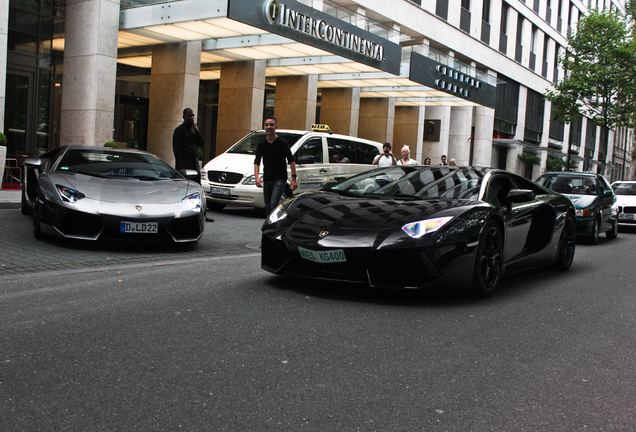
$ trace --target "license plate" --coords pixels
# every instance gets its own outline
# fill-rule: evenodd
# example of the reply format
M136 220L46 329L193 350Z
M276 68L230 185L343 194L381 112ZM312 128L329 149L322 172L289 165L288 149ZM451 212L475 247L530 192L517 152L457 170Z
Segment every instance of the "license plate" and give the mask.
M158 231L158 222L143 222L145 223L137 222L130 222L122 221L120 224L120 233L141 233L156 234Z
M230 189L225 188L211 187L210 188L210 194L214 194L230 196Z
M320 251L315 251L307 249L301 247L297 247L302 258L311 261L319 263L325 263L346 262L346 258L343 249Z
M634 215L632 214L627 214L619 213L619 220L634 220Z
M321 187L323 183L319 182L306 182L300 184L300 189L317 189Z

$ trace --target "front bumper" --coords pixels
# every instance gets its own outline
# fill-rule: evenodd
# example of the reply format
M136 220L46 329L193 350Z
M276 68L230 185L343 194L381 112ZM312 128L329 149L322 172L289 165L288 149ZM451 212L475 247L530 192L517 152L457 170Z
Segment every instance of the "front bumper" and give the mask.
M276 274L286 274L319 280L337 281L367 284L372 287L391 288L445 288L451 286L465 286L472 281L475 248L466 248L463 242L445 247L442 255L434 246L418 248L377 250L367 247L352 247L344 248L346 262L318 263L302 258L298 248L306 246L273 238L264 233L262 237L261 250L261 268ZM317 249L309 246L308 249Z
M246 185L238 184L230 185L210 182L203 180L202 185L207 201L216 203L229 205L230 204L240 206L259 208L264 208L263 190L255 185Z
M44 200L40 201L41 207L40 221L42 232L52 236L84 240L111 239L152 241L171 240L175 242L193 242L199 240L203 233L205 225L205 213L201 210L174 211L182 205L152 205L154 212L134 213L122 211L118 214L114 211L119 206L114 203L103 205L99 212L89 212L76 208ZM138 223L155 222L159 225L156 233L121 233L121 222L133 222Z

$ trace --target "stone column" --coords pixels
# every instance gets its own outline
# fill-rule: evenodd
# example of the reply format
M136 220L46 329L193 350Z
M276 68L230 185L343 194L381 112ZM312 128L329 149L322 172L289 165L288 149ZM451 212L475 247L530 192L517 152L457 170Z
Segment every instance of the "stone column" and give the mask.
M358 132L358 137L380 142L391 142L393 145L393 153L401 151L397 148L398 144L393 144L394 130L395 104L395 98L365 98L360 100L360 106Z
M450 117L452 126L449 131L449 139L447 161L454 158L458 166L464 166L469 164L470 152L470 143L472 123L473 113L473 107L452 107Z
M397 106L395 109L394 132L392 141L395 145L397 151L401 152L401 147L405 145L409 146L411 154L411 158L416 160L419 163L423 163L424 158L423 151L423 133L425 110L425 106Z
M307 130L311 130L311 125L316 122L317 90L318 75L302 75L300 76L285 76L277 77L276 82L275 105L275 114L280 128L288 129Z
M218 156L251 131L262 129L263 125L264 92L265 84L265 60L251 60L243 62L231 62L222 64L219 92L218 123L217 128L216 153ZM281 124L280 128L286 128L286 125Z
M2 1L0 4L0 114L0 132L4 132L4 115L5 109L6 87L7 54L8 23L9 5L9 1ZM0 170L4 169L4 163L1 164Z
M353 136L357 136L359 126L360 92L360 88L324 88L322 94L320 116L320 123L329 125L332 131L336 133Z
M473 166L490 167L491 163L493 145L492 139L494 124L494 109L484 107L480 106L475 108L474 113L474 126L475 128L473 136Z
M191 108L197 114L199 87L201 41L194 41L160 45L153 48L153 55L151 73L147 149L174 166L174 154L172 148L172 137L174 129L184 121L182 116L184 108Z
M440 141L423 141L423 158L427 157L431 158L431 165L438 165L442 155L447 155L449 148L449 136L451 116L451 106L427 106L426 111L425 120L440 120Z
M60 139L62 144L100 146L113 139L115 88L116 82L119 0L67 0L66 17L63 82L61 110L61 124Z

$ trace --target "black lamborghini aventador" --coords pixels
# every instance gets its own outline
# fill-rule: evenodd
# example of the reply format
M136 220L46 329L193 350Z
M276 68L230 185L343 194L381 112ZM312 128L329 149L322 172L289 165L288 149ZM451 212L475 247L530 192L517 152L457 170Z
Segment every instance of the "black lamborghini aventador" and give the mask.
M575 209L570 200L521 177L505 171L470 167L428 166L395 166L366 172L341 181L327 184L318 192L300 194L284 202L269 215L262 228L262 268L277 274L288 274L324 280L359 282L375 287L400 288L417 288L467 286L478 296L489 296L494 291L501 277L508 273L548 264L567 270L571 266L575 251Z

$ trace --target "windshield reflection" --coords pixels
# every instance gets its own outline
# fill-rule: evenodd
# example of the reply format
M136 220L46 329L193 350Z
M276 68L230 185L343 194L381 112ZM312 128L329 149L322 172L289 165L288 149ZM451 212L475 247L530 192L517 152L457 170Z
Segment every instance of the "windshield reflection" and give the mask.
M352 196L377 197L391 197L401 199L435 198L458 199L474 199L478 197L481 184L485 173L468 168L454 169L450 167L425 167L399 166L374 170L336 184L326 186L324 190L328 190Z

